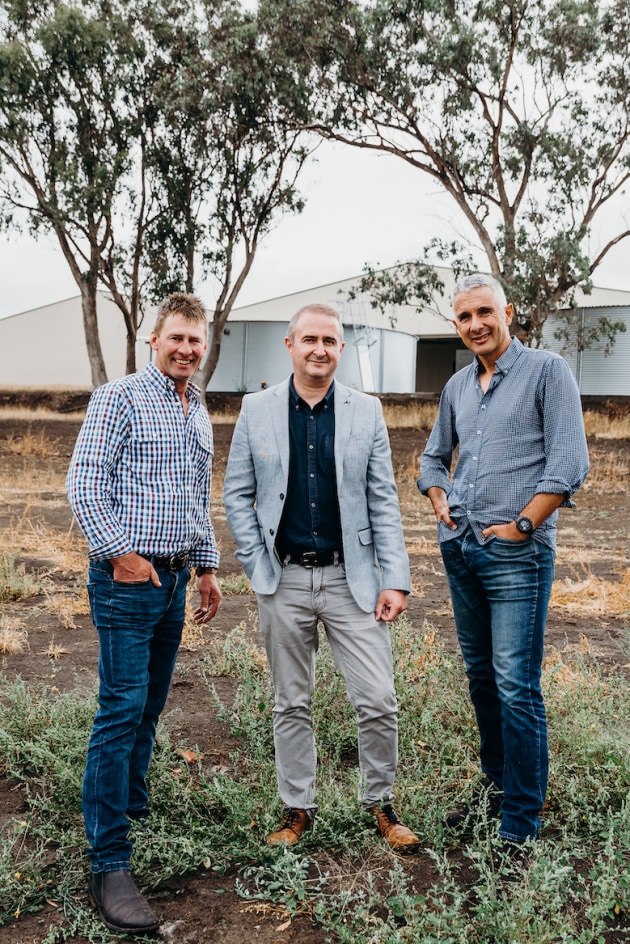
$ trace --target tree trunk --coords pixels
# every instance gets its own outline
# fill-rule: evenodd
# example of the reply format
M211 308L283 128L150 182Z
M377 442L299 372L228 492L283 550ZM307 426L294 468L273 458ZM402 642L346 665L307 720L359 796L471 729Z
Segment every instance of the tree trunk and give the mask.
M136 373L136 336L135 331L132 338L128 329L127 333L126 344L126 374Z
M208 354L203 367L199 370L195 376L195 380L204 394L218 364L220 354L224 325L227 320L227 316L214 321L210 334Z
M92 387L94 388L107 382L107 374L99 334L97 316L97 296L96 281L89 276L82 276L79 285L81 293L83 323L87 350L90 366Z

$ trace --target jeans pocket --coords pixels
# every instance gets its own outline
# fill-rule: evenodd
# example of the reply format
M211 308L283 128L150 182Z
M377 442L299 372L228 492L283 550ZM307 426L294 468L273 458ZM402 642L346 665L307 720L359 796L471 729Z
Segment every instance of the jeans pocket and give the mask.
M144 580L140 581L119 581L112 577L112 582L118 587L134 587L143 586L150 582L150 577L148 577Z

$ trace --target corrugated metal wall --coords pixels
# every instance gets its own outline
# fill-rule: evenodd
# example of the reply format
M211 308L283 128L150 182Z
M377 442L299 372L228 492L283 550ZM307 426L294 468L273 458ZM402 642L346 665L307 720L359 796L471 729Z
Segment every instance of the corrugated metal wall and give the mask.
M601 343L585 351L562 350L562 342L554 339L553 335L558 323L556 319L549 319L545 327L544 336L544 348L561 352L569 364L576 378L581 394L585 395L626 396L630 395L630 307L617 306L576 310L576 318L583 318L586 326L604 316L614 321L624 321L627 327L626 331L617 335L612 355L607 357Z
M212 392L253 392L261 388L263 383L270 386L279 382L288 376L292 369L290 357L284 343L288 323L256 322L228 322L223 340L219 362L208 388ZM402 393L414 391L415 382L416 339L412 336L382 329L371 330L368 344L361 332L351 327L344 327L346 345L336 374L340 382L357 389L377 392Z

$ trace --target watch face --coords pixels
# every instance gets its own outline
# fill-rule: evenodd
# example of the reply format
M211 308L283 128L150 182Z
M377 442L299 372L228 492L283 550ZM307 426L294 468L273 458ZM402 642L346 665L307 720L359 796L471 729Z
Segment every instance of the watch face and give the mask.
M521 516L516 519L516 524L519 531L526 534L532 533L534 529L533 524L531 520L525 516Z

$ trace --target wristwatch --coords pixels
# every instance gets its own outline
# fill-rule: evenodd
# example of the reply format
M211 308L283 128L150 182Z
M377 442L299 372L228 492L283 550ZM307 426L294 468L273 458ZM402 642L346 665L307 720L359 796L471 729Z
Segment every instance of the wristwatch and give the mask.
M534 525L532 521L529 517L522 515L518 515L515 519L515 523L517 528L522 534L526 534L528 535L533 533L535 529Z
M209 566L197 566L196 571L197 578L205 574L217 574L217 568Z

